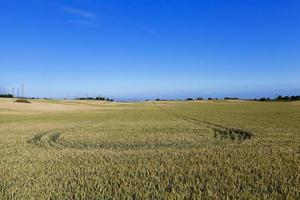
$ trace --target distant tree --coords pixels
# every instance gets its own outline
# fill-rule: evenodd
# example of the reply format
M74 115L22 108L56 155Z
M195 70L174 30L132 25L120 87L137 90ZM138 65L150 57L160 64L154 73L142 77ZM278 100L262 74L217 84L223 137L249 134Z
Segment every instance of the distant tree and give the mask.
M107 98L100 96L98 96L94 99L99 101L103 101Z
M282 100L287 101L291 100L290 99L290 97L288 96L284 96L282 99Z
M199 101L204 99L202 97L198 97L197 100Z
M188 98L185 100L190 101L195 100L192 98Z
M269 98L263 97L258 100L260 101L270 101L270 98L268 97Z
M281 95L279 95L276 99L276 100L281 101L283 99Z
M299 101L300 100L300 96L291 96L290 99L292 101Z
M209 97L208 100L213 100L213 99Z

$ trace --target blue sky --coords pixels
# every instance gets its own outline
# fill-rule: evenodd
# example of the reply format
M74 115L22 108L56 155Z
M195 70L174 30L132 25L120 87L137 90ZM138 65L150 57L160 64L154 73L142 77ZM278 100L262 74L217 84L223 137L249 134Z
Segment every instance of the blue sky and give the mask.
M216 97L229 96L245 97L272 96L278 94L295 95L300 93L300 1L284 0L214 0L208 1L190 0L74 0L0 0L0 90L5 91L25 85L26 96L53 97L70 97L100 94L118 99L163 98L179 98L203 96L212 96Z

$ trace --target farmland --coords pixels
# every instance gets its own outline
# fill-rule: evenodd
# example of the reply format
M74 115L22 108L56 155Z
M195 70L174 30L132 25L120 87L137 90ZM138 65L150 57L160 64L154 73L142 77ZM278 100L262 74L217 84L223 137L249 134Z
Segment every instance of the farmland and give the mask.
M206 101L140 102L130 103L83 101L34 100L29 104L16 103L11 99L0 99L0 199L201 199L218 199L222 198L237 199L300 199L300 102L257 102L232 100Z

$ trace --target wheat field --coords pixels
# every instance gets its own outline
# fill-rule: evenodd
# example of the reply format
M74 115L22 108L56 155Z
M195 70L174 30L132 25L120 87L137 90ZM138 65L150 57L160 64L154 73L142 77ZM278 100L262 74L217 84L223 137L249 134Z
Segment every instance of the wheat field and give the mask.
M123 103L112 102L46 100L31 100L30 104L17 103L10 99L0 99L0 199L227 199L300 199L300 102L262 102L240 101L188 101Z

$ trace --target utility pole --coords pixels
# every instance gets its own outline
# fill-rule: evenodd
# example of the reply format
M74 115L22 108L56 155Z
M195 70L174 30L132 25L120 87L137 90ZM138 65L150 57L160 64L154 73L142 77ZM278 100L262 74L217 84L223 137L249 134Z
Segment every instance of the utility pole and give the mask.
M24 98L24 87L23 83L21 87L22 89L22 98Z
M17 88L17 96L19 99L20 94L19 96L19 88Z
M69 98L69 93L67 91L66 94L65 99L68 100Z
M12 88L12 95L15 96L14 92L14 88Z

